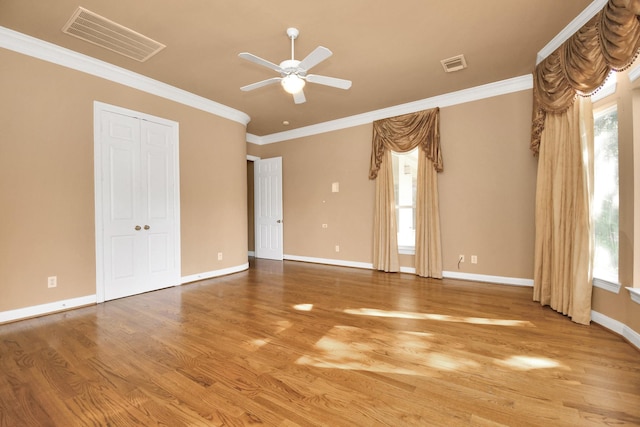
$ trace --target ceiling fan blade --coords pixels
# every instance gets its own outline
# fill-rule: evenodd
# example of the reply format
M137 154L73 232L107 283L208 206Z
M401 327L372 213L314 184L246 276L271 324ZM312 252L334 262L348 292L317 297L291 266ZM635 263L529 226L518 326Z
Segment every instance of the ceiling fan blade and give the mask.
M341 89L349 89L353 83L349 80L341 79L332 77L317 75L310 74L306 76L306 80L311 83L314 83L333 87Z
M297 104L305 103L306 101L306 99L303 91L301 89L299 92L293 95L294 99L294 103Z
M275 77L269 79L258 82L244 86L239 89L242 91L249 91L262 87L279 82L283 79L280 77Z
M250 53L243 52L238 55L241 58L257 64L264 66L280 73L284 71L280 66Z
M332 51L325 47L319 46L302 60L298 66L300 68L307 71L316 65L330 57L332 55Z

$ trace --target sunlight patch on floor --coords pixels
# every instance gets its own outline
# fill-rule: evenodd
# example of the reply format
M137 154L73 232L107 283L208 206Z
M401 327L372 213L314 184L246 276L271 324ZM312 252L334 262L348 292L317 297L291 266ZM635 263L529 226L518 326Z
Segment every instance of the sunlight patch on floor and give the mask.
M264 339L255 339L247 341L246 340L243 344L247 346L249 351L256 351L260 349L262 347L270 343L272 339L266 338Z
M274 338L270 337L265 337L263 338L256 338L251 340L247 340L243 343L249 351L257 351L262 347L273 342ZM277 335L288 329L292 326L292 322L288 320L279 320L272 323L273 329L273 334Z
M400 311L391 311L366 308L358 309L346 309L343 311L347 314L370 316L388 318L416 319L417 320L428 320L485 325L501 326L532 327L535 325L528 321L471 317L443 315L441 314L421 313Z
M288 320L280 320L276 322L275 321L275 325L274 334L278 334L288 329L292 326L292 322Z
M313 304L297 304L293 306L294 309L300 311L311 311L313 308Z
M326 335L316 342L313 355L304 355L297 360L296 364L325 368L351 370L430 377L438 375L438 371L470 371L478 368L479 364L475 361L440 352L433 351L431 342L433 335L429 333L398 331L371 330L348 326L335 326Z
M505 360L497 361L496 364L516 370L526 371L536 369L564 368L567 369L567 367L555 360L544 357L518 356L513 356Z

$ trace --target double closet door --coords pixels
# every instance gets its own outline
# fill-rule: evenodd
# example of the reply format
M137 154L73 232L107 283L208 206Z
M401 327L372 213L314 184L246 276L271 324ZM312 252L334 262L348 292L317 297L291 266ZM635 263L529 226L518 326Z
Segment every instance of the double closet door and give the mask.
M117 111L102 105L96 105L96 123L99 127L99 138L96 131L96 149L100 150L96 158L96 183L97 215L97 296L99 302L133 295L180 284L179 245L179 216L177 123L147 117L143 118Z

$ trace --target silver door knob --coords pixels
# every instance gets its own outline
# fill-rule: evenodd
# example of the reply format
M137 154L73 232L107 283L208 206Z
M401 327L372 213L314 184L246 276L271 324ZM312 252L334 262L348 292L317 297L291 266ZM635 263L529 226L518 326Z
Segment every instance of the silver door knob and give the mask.
M136 224L135 229L137 231L141 230L141 228L138 224L137 226Z
M145 230L149 230L150 228L150 226L149 225L145 225L144 228Z

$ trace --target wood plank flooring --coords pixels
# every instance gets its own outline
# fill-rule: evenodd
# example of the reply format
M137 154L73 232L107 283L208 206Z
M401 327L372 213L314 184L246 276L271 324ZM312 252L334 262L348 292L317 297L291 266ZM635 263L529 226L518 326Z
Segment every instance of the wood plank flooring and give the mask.
M449 280L430 280L408 275L301 263L252 260L250 271L0 326L0 426L120 426L139 425L196 426L222 425L325 426L571 426L640 425L640 352L618 336L596 325L581 326L531 300L532 289Z

